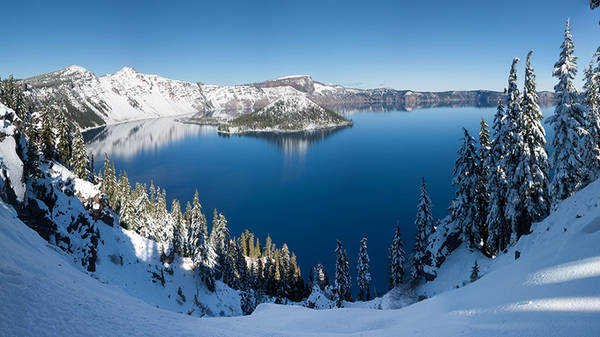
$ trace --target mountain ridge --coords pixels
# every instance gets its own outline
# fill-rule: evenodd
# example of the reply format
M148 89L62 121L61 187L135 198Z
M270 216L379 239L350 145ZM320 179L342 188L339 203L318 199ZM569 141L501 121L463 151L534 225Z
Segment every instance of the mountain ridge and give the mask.
M215 85L170 79L154 74L139 73L134 68L126 66L113 73L99 76L81 66L73 65L63 69L21 80L27 87L26 94L38 105L47 105L64 111L67 116L81 127L86 128L140 119L189 114L221 120L228 120L243 114L254 112L281 98L297 96L303 96L323 107L339 113L345 113L363 110L375 111L410 110L419 108L445 106L472 106L485 107L494 106L505 93L487 90L424 92L383 88L369 89L348 88L335 84L326 84L316 81L309 75L296 75L247 84L228 86ZM540 92L540 105L547 106L554 103L554 93Z

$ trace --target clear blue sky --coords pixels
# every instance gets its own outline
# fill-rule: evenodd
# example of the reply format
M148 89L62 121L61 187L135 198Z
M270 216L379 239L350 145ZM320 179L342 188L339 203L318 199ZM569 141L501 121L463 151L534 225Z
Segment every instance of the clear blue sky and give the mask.
M0 76L26 77L78 64L100 75L116 71L126 64L141 72L158 74L171 78L215 84L241 84L293 74L311 74L315 80L361 88L384 87L419 90L482 89L500 90L506 86L506 79L512 58L519 55L523 60L530 49L535 50L533 61L540 90L551 90L555 81L551 76L552 66L558 56L565 20L571 17L576 51L581 66L586 64L600 42L600 10L589 11L588 0L570 0L360 1L189 1L7 1L2 4L2 31L0 61Z

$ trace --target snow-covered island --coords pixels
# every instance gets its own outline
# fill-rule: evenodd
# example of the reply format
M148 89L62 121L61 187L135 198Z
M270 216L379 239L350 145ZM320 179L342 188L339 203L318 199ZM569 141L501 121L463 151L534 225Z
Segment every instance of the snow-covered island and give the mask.
M253 113L242 115L222 124L218 128L218 132L225 134L239 134L251 132L291 132L308 131L349 126L353 125L352 121L333 111L320 106L303 96L291 96L282 98Z

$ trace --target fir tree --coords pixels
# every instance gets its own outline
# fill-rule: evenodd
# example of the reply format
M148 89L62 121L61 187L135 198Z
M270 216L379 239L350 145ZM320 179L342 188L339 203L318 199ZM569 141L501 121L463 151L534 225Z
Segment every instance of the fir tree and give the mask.
M467 130L463 128L464 135L463 144L458 152L458 157L455 164L453 184L457 186L455 199L452 201L451 210L452 219L456 224L462 230L463 240L472 247L476 245L474 233L478 229L479 225L482 221L479 216L477 200L478 190L481 180L478 155L474 145L475 139L469 135Z
M389 249L388 265L389 271L389 277L390 289L394 288L402 284L404 276L405 253L403 249L403 243L401 238L401 234L399 224L397 224L392 243Z
M190 215L190 228L189 232L190 236L187 240L190 242L191 254L195 266L202 267L208 265L208 248L206 224L206 220L204 215L201 211L201 206L199 200L198 192L196 191L193 199L191 212Z
M213 218L213 226L209 240L210 242L211 249L214 253L216 257L216 263L219 271L218 276L225 280L231 277L233 267L230 263L228 250L229 244L229 231L227 227L227 220L222 214L218 214L215 208Z
M120 207L119 212L120 218L120 222L121 226L127 229L133 229L133 226L135 218L135 211L133 203L131 196L131 188L126 172L125 172L120 180L118 186L119 186L120 202L119 200Z
M68 125L63 113L59 111L57 118L57 123L58 141L57 148L59 156L61 161L65 166L70 165L71 153L70 143L71 141L69 135Z
M171 210L170 217L172 223L173 229L173 241L172 245L175 253L184 258L186 249L185 248L187 240L187 229L186 222L182 213L180 203L177 199L173 199L171 206Z
M479 220L474 231L474 241L480 245L478 246L483 246L486 244L488 236L487 215L489 207L489 194L487 190L487 182L489 171L491 144L490 134L488 126L483 117L482 117L480 122L479 143L479 154L480 178L477 190L477 194L476 198L478 207L478 218Z
M506 203L507 187L506 175L502 163L506 149L505 145L507 141L504 131L504 123L506 116L504 107L499 99L497 111L494 118L494 135L491 146L490 154L488 158L487 166L489 170L486 189L489 195L489 207L487 219L488 231L488 238L487 242L489 251L494 254L505 249L508 243L510 232L504 215Z
M26 132L27 139L26 150L26 158L24 162L24 170L25 176L35 178L40 177L41 173L39 163L39 157L37 145L37 130L33 124L31 120L27 123Z
M241 243L242 239L238 239L238 243L235 247L235 262L237 278L237 285L238 289L244 289L248 288L248 267L244 253L240 243Z
M431 211L432 206L431 201L428 195L424 178L422 179L421 189L417 207L417 213L415 222L416 226L416 232L411 271L411 275L414 280L418 280L425 276L425 267L432 264L430 252L428 250L429 237L434 231L433 217Z
M472 268L472 272L470 276L470 280L471 282L475 282L478 278L479 280L479 267L477 261L475 261L473 266Z
M583 151L582 155L583 169L582 186L585 186L600 177L600 48L598 48L589 67L586 71L585 75L584 94L584 100L586 111L586 127L587 133L583 139Z
M578 94L573 82L577 72L576 63L576 57L572 55L574 47L570 30L570 23L567 19L564 41L562 44L560 57L554 68L553 75L560 81L553 87L558 101L556 106L554 115L548 118L547 122L553 126L554 132L552 143L554 150L550 162L554 170L554 176L551 183L551 191L553 202L557 202L565 199L577 191L580 186L582 173L581 169L582 165L580 155L580 139L586 132L584 128L585 122L583 109L577 101Z
M515 242L522 235L529 233L532 222L541 220L548 214L550 207L550 197L548 191L548 178L550 169L546 149L545 131L541 122L543 118L541 111L537 102L538 98L535 81L535 75L530 60L532 52L527 55L525 83L523 95L520 138L523 142L518 147L517 164L509 183L510 187L507 198L509 207L506 212L506 219L511 225L511 242Z
M324 290L326 286L330 285L329 284L329 281L322 264L317 264L313 269L311 277L311 281L313 285L314 286L318 286L320 290Z
M506 112L506 118L503 125L504 128L503 132L506 140L505 145L505 152L503 157L501 163L506 173L507 189L506 193L505 218L509 226L511 234L516 234L516 229L519 225L523 211L523 205L520 198L520 190L524 181L521 157L526 156L527 149L523 138L523 114L521 102L522 98L517 86L517 75L516 66L520 58L514 58L512 63L508 81L508 104ZM510 236L515 239L515 235Z
M357 282L359 289L359 300L364 301L370 300L370 287L371 275L369 271L369 257L367 251L367 238L365 237L361 239L360 244L358 260L357 265Z
M83 137L79 129L76 129L75 134L73 141L73 147L72 152L71 165L75 174L80 178L86 180L90 174L89 167L89 163L86 148L84 142Z
M53 160L54 158L55 135L54 134L52 117L49 110L46 110L42 115L42 125L40 137L42 138L40 143L42 152L46 160Z
M337 306L341 307L343 301L351 301L351 287L347 255L346 251L343 247L341 242L338 239L336 250L335 248L336 256L335 284L337 299Z

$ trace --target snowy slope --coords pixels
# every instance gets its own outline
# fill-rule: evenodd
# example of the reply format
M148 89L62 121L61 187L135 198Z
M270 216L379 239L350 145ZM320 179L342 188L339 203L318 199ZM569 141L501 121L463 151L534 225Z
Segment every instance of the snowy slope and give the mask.
M63 335L184 335L207 336L577 336L597 336L600 329L600 182L597 181L564 202L545 220L534 225L534 233L524 237L509 252L482 266L482 278L473 283L443 292L468 277L474 256L463 247L453 253L439 271L438 278L425 290L440 291L438 295L398 310L379 310L363 308L316 310L295 306L261 304L251 316L224 318L195 318L162 310L132 297L128 290L123 291L111 283L103 284L83 273L58 252L17 219L4 203L0 203L0 291L0 334L26 336ZM129 237L137 254L148 257L153 254L151 246L137 245L140 241L126 233L115 235L119 238ZM514 260L514 250L521 251L521 258Z
M280 98L305 94L289 86L281 86L263 89L253 85L223 86L186 82L164 78L157 75L142 74L129 67L125 67L115 73L102 76L98 76L80 66L71 66L65 69L23 80L31 89L26 93L40 105L48 104L66 111L67 115L74 119L83 127L91 127L103 124L113 124L121 122L141 119L197 113L203 116L225 119L241 114L255 111Z
M319 105L338 112L365 110L387 111L392 110L409 110L421 107L469 105L470 106L494 106L503 93L487 91L417 92L389 89L354 89L332 84L326 84L315 81L308 75L295 75L252 84L229 86L211 85L173 80L156 75L142 74L129 67L125 67L115 73L102 76L98 76L82 67L74 65L61 70L33 77L23 80L30 89L26 92L39 106L50 105L65 111L67 116L76 121L83 128L134 120L194 113L201 117L209 117L221 120L226 120L242 114L254 112L279 99L300 96L306 97ZM540 101L543 106L554 102L553 94L546 92L540 92Z
M255 112L237 117L218 127L219 133L236 134L248 132L283 132L310 131L352 125L351 121L336 113L320 106L303 96L288 96L277 100L261 109Z

